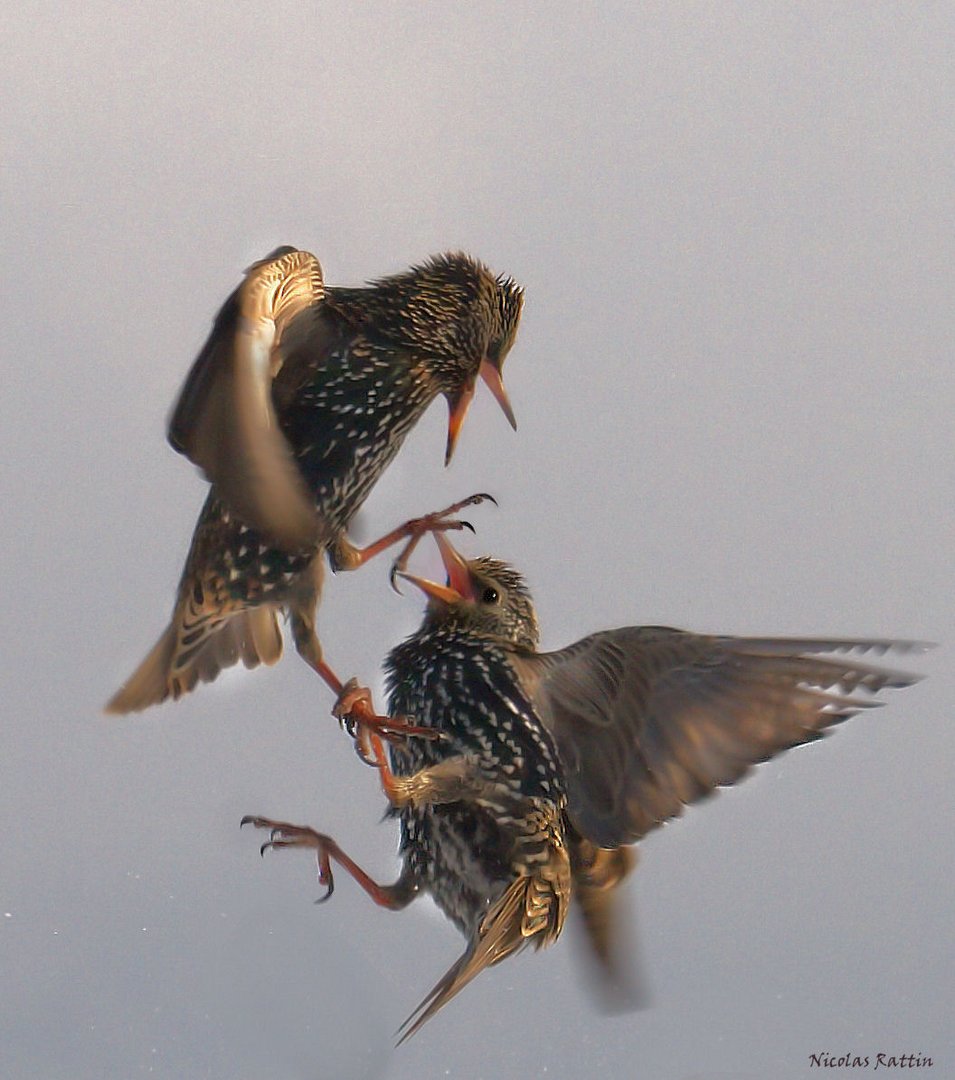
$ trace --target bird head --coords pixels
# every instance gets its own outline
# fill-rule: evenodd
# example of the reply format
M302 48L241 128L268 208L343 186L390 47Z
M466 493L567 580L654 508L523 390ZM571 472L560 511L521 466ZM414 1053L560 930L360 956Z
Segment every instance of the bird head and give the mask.
M485 267L472 263L479 271L475 300L460 325L462 350L453 385L445 393L449 408L449 421L445 464L450 463L462 424L475 392L477 379L482 379L500 406L512 428L516 430L516 420L504 386L502 373L503 363L514 343L523 307L524 292L512 278L502 276L494 278Z
M374 282L375 305L381 316L377 319L376 330L392 337L410 350L420 365L419 375L448 401L449 413L446 465L450 460L479 378L485 382L513 428L517 425L502 380L502 365L515 340L523 305L523 290L510 277L495 277L485 265L461 252L438 255L404 273Z
M445 585L402 571L399 576L419 587L429 598L425 624L432 626L450 625L463 627L479 636L500 640L534 650L539 642L539 629L532 599L521 575L505 562L487 556L466 560L453 547L442 532L434 534L447 575Z

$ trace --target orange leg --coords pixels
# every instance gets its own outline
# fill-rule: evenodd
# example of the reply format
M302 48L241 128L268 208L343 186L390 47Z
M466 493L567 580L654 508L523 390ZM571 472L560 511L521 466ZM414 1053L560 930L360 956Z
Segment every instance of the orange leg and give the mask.
M370 765L378 768L381 785L384 793L392 805L399 805L401 801L398 784L391 768L381 740L375 732L364 728L356 742L356 749L363 761Z
M248 815L242 818L241 825L251 824L255 827L270 830L269 840L261 845L260 852L263 856L266 850L285 848L309 848L315 850L318 867L318 880L326 889L326 893L315 902L324 902L330 898L334 890L334 879L331 868L332 858L345 869L370 897L380 906L394 910L399 910L407 905L417 894L419 888L408 870L404 870L396 882L390 885L381 885L375 881L347 855L333 839L309 827L298 826L257 816Z
M403 569L416 546L425 535L438 531L459 530L465 528L474 529L468 522L445 519L464 508L487 501L496 502L490 494L477 493L440 511L407 521L375 542L363 548L357 548L344 538L337 543L331 557L334 570L352 570L358 568L383 551L404 540L406 544L396 559L392 575L392 584L397 570Z
M411 736L434 740L445 739L444 733L438 730L413 724L405 716L391 717L375 713L370 690L359 685L356 679L352 678L344 685L339 682L337 687L329 683L339 695L332 712L355 741L359 756L369 764L379 764L369 758L363 732L397 742Z
M386 738L398 741L409 736L435 739L441 737L436 731L414 725L402 718L392 718L380 715L375 711L370 692L367 688L359 686L355 678L343 683L323 658L322 649L314 627L314 612L302 604L291 608L292 631L299 654L320 676L337 696L332 713L354 737L354 728L359 727L373 729Z

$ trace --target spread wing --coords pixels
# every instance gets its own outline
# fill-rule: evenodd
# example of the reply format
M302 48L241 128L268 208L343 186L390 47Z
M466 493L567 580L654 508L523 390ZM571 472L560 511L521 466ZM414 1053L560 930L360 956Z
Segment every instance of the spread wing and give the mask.
M171 445L199 466L222 498L242 520L287 551L313 547L319 535L319 521L313 503L276 417L271 387L283 364L283 338L306 334L324 295L321 267L310 253L284 246L250 268L244 280L219 311L210 336L189 373L169 421L168 436Z
M871 697L884 688L910 686L919 676L867 665L848 653L925 650L925 643L867 640L706 637L662 627L630 627L598 633L560 651L511 659L557 746L567 785L569 816L583 836L604 847L633 842L718 786L736 783L752 765L793 746L818 738L825 728L877 703Z

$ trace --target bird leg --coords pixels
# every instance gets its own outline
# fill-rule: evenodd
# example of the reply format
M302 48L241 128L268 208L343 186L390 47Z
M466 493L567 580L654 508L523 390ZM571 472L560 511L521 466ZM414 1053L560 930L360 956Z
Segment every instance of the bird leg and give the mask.
M331 866L332 858L347 871L376 904L391 910L401 910L417 895L418 886L409 870L404 869L396 882L390 885L382 885L376 882L349 857L332 838L309 827L295 825L258 816L248 815L243 817L239 827L250 824L256 827L270 830L269 839L261 845L260 852L263 856L268 849L293 848L310 848L316 851L319 883L327 890L315 903L327 901L334 892L334 879Z
M343 728L353 739L356 752L364 763L379 770L379 776L383 791L393 805L400 805L398 779L392 771L382 741L382 737L389 738L387 733L376 729L375 725L357 721L354 716L354 700L362 700L362 695L366 695L369 706L371 701L370 694L366 688L358 687L356 680L351 680L340 696L333 713L339 720ZM430 737L444 737L442 733L429 729L419 729L409 723L407 727L412 734L420 730ZM399 741L395 736L390 735L391 741ZM387 718L382 718L390 723L394 722Z
M435 765L424 768L409 776L391 776L392 792L389 797L396 807L410 806L415 808L475 800L490 793L494 785L480 772L474 759L465 755L457 755L443 760Z
M315 629L314 609L302 604L291 607L291 622L294 639L298 653L320 676L337 696L332 713L354 738L356 728L364 728L375 731L382 737L398 742L410 736L437 739L443 737L440 732L412 724L401 717L394 718L378 714L374 708L370 690L360 686L354 677L344 684L323 659L322 648ZM368 757L359 749L359 754L370 764Z
M335 692L337 700L332 712L355 741L359 757L382 770L383 783L388 791L386 777L390 774L383 750L377 754L370 739L355 733L361 729L394 742L413 736L435 740L445 737L441 732L413 724L407 718L382 716L374 708L370 691L352 679L344 684L324 660L315 625L313 597L308 593L307 602L290 604L293 635L298 652ZM469 523L448 518L465 507L495 500L488 493L476 493L439 511L408 521L366 548L356 548L343 535L328 553L335 570L354 570L384 550L405 539L406 543L393 564L391 578L394 588L396 575L405 568L410 556L421 539L430 533L472 528Z
M467 522L446 518L469 506L476 505L486 501L496 502L490 494L477 493L442 510L409 520L373 543L362 548L357 548L343 536L330 550L329 557L334 571L356 569L383 551L404 540L406 544L396 559L392 573L392 584L396 573L404 568L412 552L423 537L430 533L474 528Z
M463 755L456 755L408 776L395 775L386 757L381 739L372 731L360 731L356 738L356 751L365 762L379 769L382 788L390 803L396 808L432 806L465 801L474 801L482 797L491 797L493 785L479 770L473 758Z

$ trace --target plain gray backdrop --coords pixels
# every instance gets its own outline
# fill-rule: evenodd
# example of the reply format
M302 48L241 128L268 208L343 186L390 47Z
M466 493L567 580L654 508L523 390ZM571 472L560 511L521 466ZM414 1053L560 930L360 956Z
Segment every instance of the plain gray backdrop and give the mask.
M358 1078L776 1080L868 1074L810 1067L810 1054L923 1054L936 1066L912 1075L955 1076L952 653L955 86L952 6L932 3L298 4L107 4L28 4L0 15L2 240L3 715L0 796L0 1076L14 1080ZM367 503L355 531L362 540L477 489L494 492L501 507L475 509L465 551L506 556L529 576L549 648L612 625L655 622L725 633L909 636L940 641L938 651L909 662L931 678L817 744L792 752L651 836L625 896L653 1006L622 1017L599 1014L580 966L574 925L551 951L516 958L485 974L397 1053L392 1033L464 946L427 900L398 915L376 909L343 873L334 900L318 909L313 860L295 852L262 859L240 816L258 812L322 827L382 880L396 874L395 837L376 781L329 717L330 693L292 652L274 669L230 675L179 703L120 720L99 711L164 627L205 484L164 441L165 415L219 305L248 264L282 242L315 252L330 282L356 284L450 248L463 248L527 286L523 327L504 371L520 426L514 435L486 392L479 393L450 469L442 469L446 409L436 403ZM329 581L319 621L330 663L379 687L379 660L420 618L421 598L388 590L386 561ZM418 570L437 572L433 548L423 545Z

